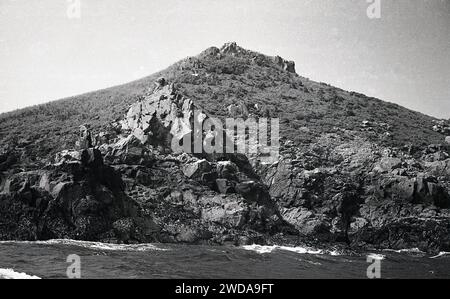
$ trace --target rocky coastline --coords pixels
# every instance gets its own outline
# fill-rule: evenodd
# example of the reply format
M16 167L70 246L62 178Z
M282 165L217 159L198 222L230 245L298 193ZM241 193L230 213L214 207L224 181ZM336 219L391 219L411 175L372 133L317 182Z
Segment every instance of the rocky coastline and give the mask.
M236 154L218 155L175 153L170 148L173 136L193 132L195 102L187 98L165 79L159 79L143 98L133 104L121 119L110 124L104 132L93 132L86 126L81 127L79 140L75 146L58 153L53 160L42 165L24 163L19 149L12 148L0 153L0 240L31 240L68 239L132 244L153 242L194 244L279 245L317 244L352 249L400 249L415 248L432 253L450 250L450 160L447 147L443 145L429 145L424 148L405 147L399 148L383 146L361 136L361 131L376 130L375 126L365 121L360 128L352 130L337 128L332 132L320 136L316 142L299 146L285 137L281 137L280 160L270 165L258 164L258 157ZM282 70L295 73L294 64L277 57L273 60ZM230 107L231 116L249 113L245 107ZM232 43L226 47L224 53L237 51Z

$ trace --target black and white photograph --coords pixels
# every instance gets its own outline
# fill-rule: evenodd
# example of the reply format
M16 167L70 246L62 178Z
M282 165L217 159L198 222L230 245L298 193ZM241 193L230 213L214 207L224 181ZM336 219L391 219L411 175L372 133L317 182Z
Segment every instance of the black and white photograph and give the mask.
M0 0L0 279L84 280L97 279L149 280L166 295L210 297L216 295L275 295L301 280L320 279L361 280L450 279L450 0L18 0Z

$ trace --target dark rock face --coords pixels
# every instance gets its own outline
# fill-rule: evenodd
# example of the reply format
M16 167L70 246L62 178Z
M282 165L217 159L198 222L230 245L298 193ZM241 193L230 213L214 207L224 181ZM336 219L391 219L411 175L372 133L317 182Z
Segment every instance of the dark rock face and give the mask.
M19 154L12 150L8 150L10 151L0 152L0 171L5 171L7 170L19 160Z
M125 239L114 232L113 224L121 219L131 217L135 220L139 219L139 212L135 204L124 192L124 184L120 175L110 167L103 165L103 160L98 150L88 149L80 152L81 161L60 162L43 170L15 174L9 177L3 186L0 196L0 212L3 224L0 228L1 239L16 240L35 240L55 238L70 238L80 240L113 240L127 242L147 239L152 240L152 236L144 236L144 239L132 239L136 236Z
M264 183L269 187L270 194L280 207L281 214L286 221L296 227L304 238L331 241L345 242L353 246L402 249L409 248L419 248L424 251L435 252L447 250L450 241L449 218L450 212L449 207L448 160L433 162L424 162L422 158L416 159L399 151L395 152L361 141L354 143L332 136L322 138L320 143L301 150L284 146L282 159L276 164L269 167L259 169ZM310 156L311 151L320 152L318 164L323 167L309 170L311 161ZM391 157L382 153L390 152Z
M136 138L143 144L147 144L161 147L167 149L171 149L171 141L174 136L183 136L192 132L193 128L194 107L192 101L184 97L175 90L173 85L160 85L143 100L132 105L122 123L122 131L128 132Z
M183 97L162 78L152 93L132 106L114 134L106 133L94 138L96 147L90 147L92 136L88 130L82 130L76 150L66 150L56 155L55 163L42 170L31 172L8 173L2 181L0 200L0 214L5 216L0 231L0 239L12 239L31 240L59 238L114 242L136 242L231 243L268 242L289 228L282 218L266 187L260 181L246 156L237 154L205 155L206 160L189 154L171 151L172 138L193 133L194 126L192 101ZM203 120L209 116L203 115Z
M104 160L111 165L121 165L125 164L130 165L137 165L150 166L156 161L152 153L147 147L142 144L140 140L133 135L129 135L128 137L124 138L113 144L103 144L98 148L104 156Z

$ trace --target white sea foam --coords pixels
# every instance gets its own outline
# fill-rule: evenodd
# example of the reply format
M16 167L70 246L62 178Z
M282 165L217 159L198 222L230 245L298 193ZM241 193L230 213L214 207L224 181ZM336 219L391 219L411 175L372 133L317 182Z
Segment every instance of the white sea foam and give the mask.
M272 253L273 251L280 250L293 252L301 254L324 255L330 255L335 256L340 255L337 251L333 251L323 250L306 247L297 247L279 246L275 245L271 246L267 246L257 245L253 244L255 245L248 245L242 246L243 249L251 251L254 251L260 254L263 254Z
M385 256L381 254L371 253L372 254L368 254L367 257L372 259L375 260L384 260L385 258Z
M399 250L389 249L382 250L387 252L404 253L402 254L407 253L419 254L423 254L425 253L417 248L412 248L410 249L403 249Z
M4 241L0 242L0 244L23 244L46 245L57 245L76 246L95 250L112 251L166 251L169 249L160 248L152 244L134 244L130 245L126 244L116 244L96 242L83 241L60 239L54 239L56 240L40 241Z
M450 255L450 252L440 252L438 255L431 257L433 259L445 256Z
M17 272L12 269L4 269L0 268L0 279L40 279L42 279L36 276L29 275L25 273L21 273Z

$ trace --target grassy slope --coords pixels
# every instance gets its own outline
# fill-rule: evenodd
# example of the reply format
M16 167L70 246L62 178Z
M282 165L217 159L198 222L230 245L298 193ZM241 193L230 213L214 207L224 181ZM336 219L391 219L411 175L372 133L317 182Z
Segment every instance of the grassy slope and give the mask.
M165 70L134 82L0 115L0 143L3 148L9 145L25 149L25 155L32 160L47 157L62 149L73 147L79 124L88 123L97 132L124 114L130 104L134 102L150 88L154 86L153 82L160 76L176 83L179 89L211 114L223 117L227 115L226 107L232 103L245 103L251 112L263 116L280 117L281 134L299 144L311 142L322 133L334 131L338 128L359 130L363 120L386 124L392 134L391 138L380 139L379 134L363 133L373 140L393 146L401 146L407 144L421 145L442 142L443 136L431 130L434 118L412 111L397 105L355 93L347 92L322 83L318 83L280 69L267 57L263 57L259 63L255 63L251 60L257 53L248 51L234 56L226 55L220 58L210 53L215 49L209 49L196 57L178 62ZM254 104L259 104L259 111L253 109Z

